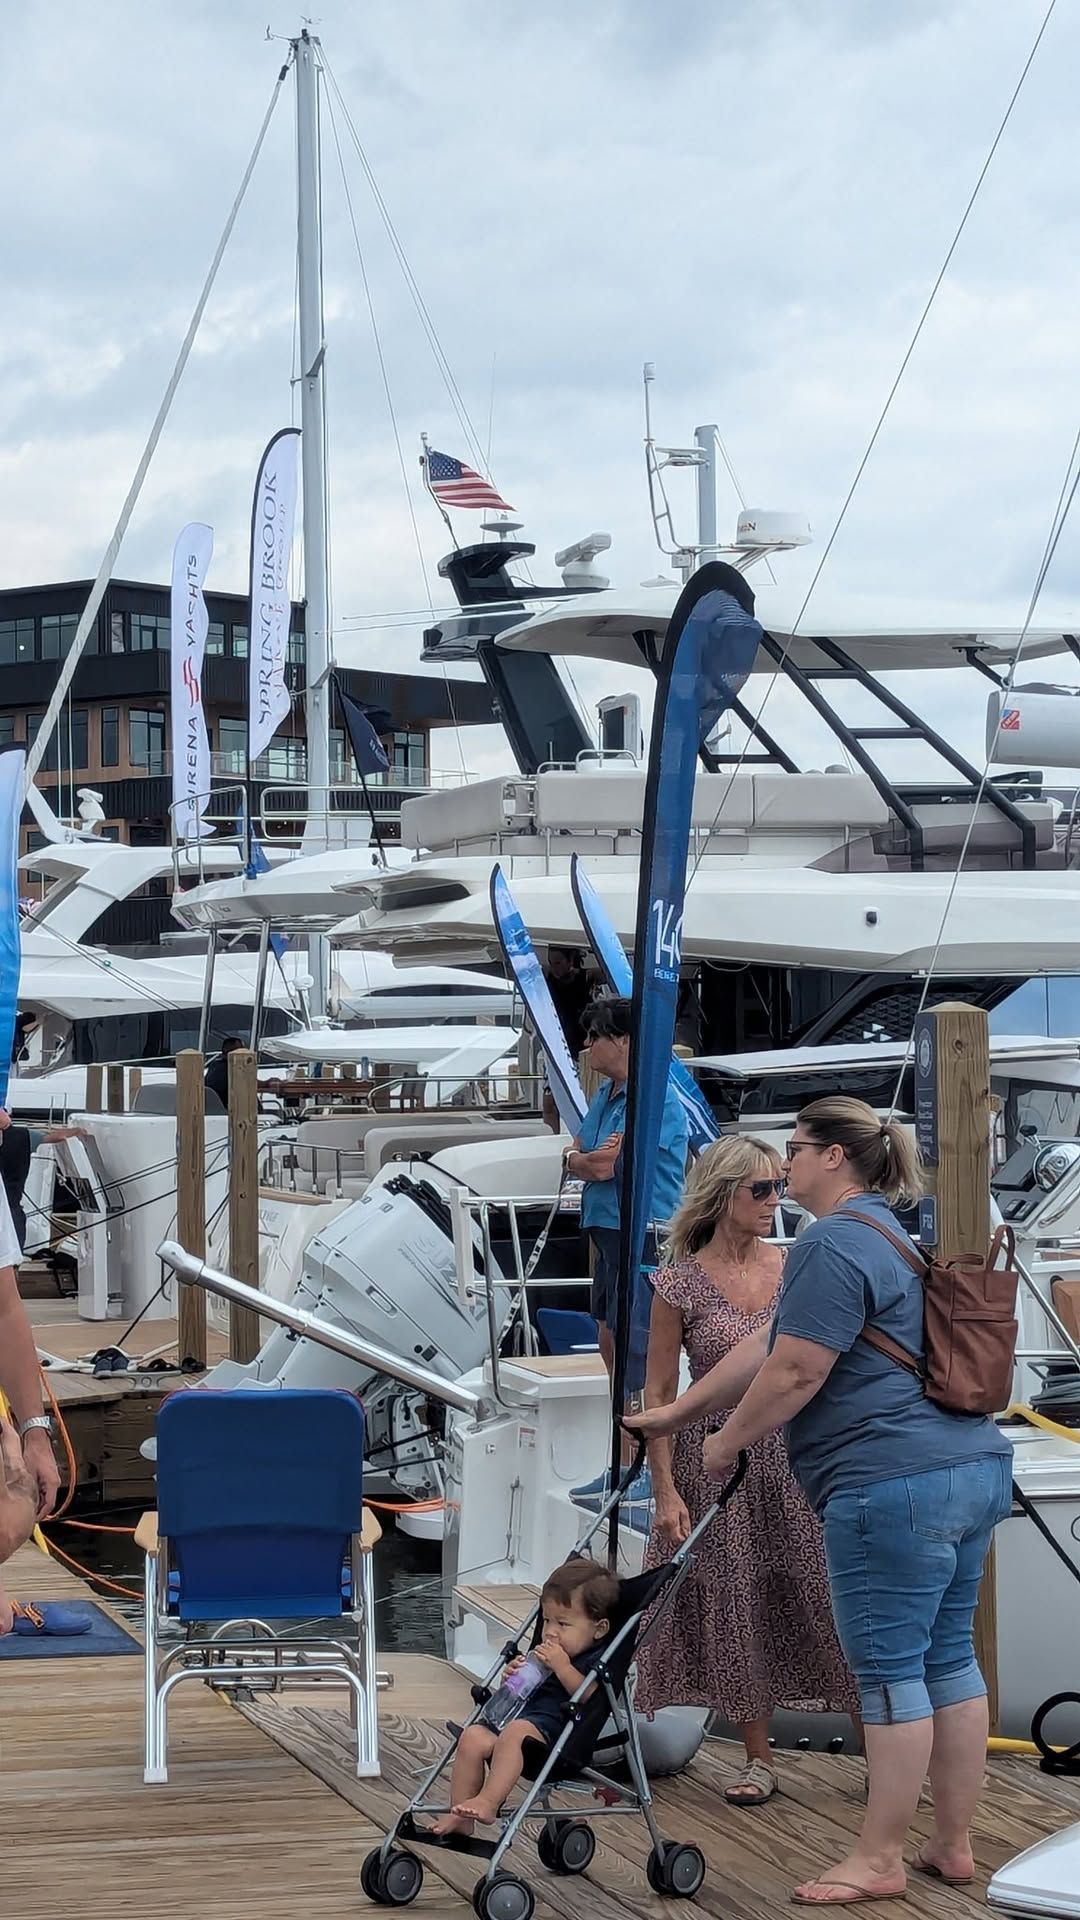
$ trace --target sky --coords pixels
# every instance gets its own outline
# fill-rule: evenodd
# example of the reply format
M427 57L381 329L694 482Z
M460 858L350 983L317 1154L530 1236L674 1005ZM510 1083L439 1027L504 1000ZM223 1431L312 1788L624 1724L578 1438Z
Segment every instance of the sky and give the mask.
M311 18L335 82L324 105L323 183L335 650L343 664L414 669L428 600L447 605L436 569L446 532L419 484L418 438L489 469L536 543L535 578L555 580L554 551L596 529L613 536L604 568L623 592L672 569L653 538L644 478L641 367L652 360L657 437L680 445L700 422L716 422L749 504L806 514L815 544L775 564L797 599L810 583L1042 20L1047 0L904 0L538 0L528 9L454 0L327 0ZM5 298L0 304L0 484L5 586L94 575L111 532L298 19L262 0L27 0L0 74ZM1080 207L1075 75L1080 69L1080 13L1060 0L810 603L880 605L879 625L919 610L925 622L1022 622L1080 419ZM294 361L294 122L291 84L283 88L257 170L116 568L125 577L165 580L178 527L196 517L216 528L210 587L245 589L251 489L262 445L291 416ZM986 685L960 672L922 698L980 765ZM1080 520L1068 522L1034 622L1080 624ZM469 426L454 407L351 137L350 118L454 377ZM833 757L784 688L769 711L811 765ZM630 669L578 666L573 676L585 706L645 681ZM493 771L512 764L495 728L469 732L468 764ZM679 528L693 529L689 481L674 477ZM721 481L720 530L733 531L739 500ZM442 740L440 764L457 765L457 743ZM381 617L416 610L414 627Z

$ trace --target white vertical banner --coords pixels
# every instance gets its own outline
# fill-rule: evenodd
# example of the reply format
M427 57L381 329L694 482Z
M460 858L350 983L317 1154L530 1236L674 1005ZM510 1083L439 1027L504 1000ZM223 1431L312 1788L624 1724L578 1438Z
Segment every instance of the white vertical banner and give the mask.
M213 830L202 819L211 780L211 761L202 698L201 677L208 626L203 587L213 550L213 529L203 523L191 523L182 530L174 547L171 590L171 684L170 697L173 813L176 837L183 840L203 836Z
M290 619L289 569L295 522L300 429L290 428L275 434L263 455L255 491L252 516L248 758L250 763L258 759L291 708L285 676Z

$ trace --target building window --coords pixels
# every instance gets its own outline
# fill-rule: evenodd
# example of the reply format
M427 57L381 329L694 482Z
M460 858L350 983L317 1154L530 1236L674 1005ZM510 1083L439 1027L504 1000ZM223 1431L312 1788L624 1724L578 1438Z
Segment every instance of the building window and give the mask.
M16 739L15 726L15 716L11 714L0 714L0 747L14 744Z
M57 732L54 728L40 764L40 770L44 772L55 772L57 768ZM26 723L27 733L27 747L30 748L36 740L44 716L43 712L27 713Z
M240 658L247 658L249 651L249 629L247 625L241 624L233 624L231 628L231 649L233 657Z
M159 775L165 772L165 713L160 710L143 710L131 708L128 715L128 755L131 766L143 769L150 774Z
M88 743L88 709L76 708L61 715L57 730L59 739L59 755L61 767L73 771L85 770L89 764Z
M170 645L171 628L169 616L141 613L133 613L130 617L130 651L145 651L157 648L167 650Z
M275 782L300 782L306 780L307 774L306 741L288 737L271 743L257 761L254 769L255 777Z
M78 622L77 616L73 614L58 615L43 615L41 621L41 659L54 660L65 656L74 638Z
M70 772L85 770L88 765L88 711L85 707L72 710L63 710L51 736L41 763L42 770L49 772L63 771ZM27 747L32 746L36 740L44 716L43 712L27 714Z
M222 622L210 621L208 625L205 649L206 654L218 656L223 655L225 651L225 628Z
M287 659L289 664L302 667L306 661L306 634L301 631L291 631L288 640Z
M423 732L395 731L385 743L389 748L390 766L386 779L406 786L419 786L427 783L427 766L426 762L427 742Z
M10 664L32 662L35 657L36 621L32 618L0 621L0 664Z
M119 709L115 707L101 708L101 767L116 767L119 763Z
M125 614L121 611L115 611L110 614L109 625L109 651L113 654L126 652L125 625Z
M351 756L346 756L345 738L344 729L330 728L329 733L329 753L330 779L332 783L342 783L351 779L353 770Z
M218 755L218 769L222 774L242 776L246 773L247 749L247 722L241 718L224 716L217 721Z

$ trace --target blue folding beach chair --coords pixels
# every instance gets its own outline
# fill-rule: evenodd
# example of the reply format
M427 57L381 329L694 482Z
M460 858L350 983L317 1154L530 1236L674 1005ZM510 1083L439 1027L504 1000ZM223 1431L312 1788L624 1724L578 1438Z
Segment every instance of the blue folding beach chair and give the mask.
M162 1783L167 1777L167 1708L172 1691L183 1679L198 1678L215 1688L280 1687L290 1681L336 1680L350 1689L360 1777L379 1773L372 1556L379 1525L363 1508L364 1413L357 1399L340 1391L191 1391L177 1392L163 1403L157 1421L158 1513L145 1515L135 1537L145 1552L145 1781Z

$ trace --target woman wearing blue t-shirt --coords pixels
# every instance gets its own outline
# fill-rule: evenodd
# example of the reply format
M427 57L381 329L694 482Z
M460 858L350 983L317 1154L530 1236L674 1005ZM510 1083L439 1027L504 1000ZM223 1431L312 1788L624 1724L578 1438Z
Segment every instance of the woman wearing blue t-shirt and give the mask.
M1010 1511L1011 1445L990 1419L950 1414L927 1399L917 1378L859 1337L870 1324L922 1359L924 1348L922 1284L885 1235L849 1216L859 1211L902 1233L889 1205L919 1192L919 1167L908 1132L856 1099L836 1096L802 1109L787 1151L787 1193L816 1218L788 1255L780 1300L771 1328L747 1340L672 1407L643 1417L649 1431L673 1431L712 1407L735 1406L722 1430L705 1441L705 1464L718 1479L726 1477L740 1452L783 1425L795 1475L822 1518L832 1600L841 1645L859 1683L870 1777L869 1803L861 1835L844 1861L794 1894L800 1904L842 1905L902 1895L906 1882L902 1849L928 1769L933 1791L935 1829L913 1861L917 1870L959 1886L973 1877L970 1829L984 1773L988 1718L986 1691L973 1648L973 1623L981 1576L994 1527Z

